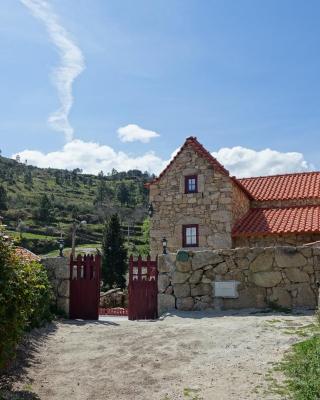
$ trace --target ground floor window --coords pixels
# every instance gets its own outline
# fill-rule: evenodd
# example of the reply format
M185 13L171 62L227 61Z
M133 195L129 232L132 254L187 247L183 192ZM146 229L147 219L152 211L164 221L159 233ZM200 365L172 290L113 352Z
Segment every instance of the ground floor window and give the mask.
M183 225L182 229L183 247L197 247L199 244L199 230L198 225L194 224L195 225Z

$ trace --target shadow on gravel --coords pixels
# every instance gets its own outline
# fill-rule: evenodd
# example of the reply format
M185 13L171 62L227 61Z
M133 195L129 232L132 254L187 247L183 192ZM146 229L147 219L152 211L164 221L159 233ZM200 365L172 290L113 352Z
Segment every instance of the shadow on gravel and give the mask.
M119 323L114 322L114 321L94 320L70 320L64 319L66 320L61 320L60 323L66 325L82 326L84 325L88 326L93 325L104 325L119 326Z
M180 311L168 312L162 315L158 320L163 320L167 318L174 317L194 319L211 318L220 318L229 316L238 317L260 317L268 315L273 316L291 316L295 316L300 315L309 316L314 315L315 310L305 309L293 310L289 312L283 312L275 310L270 308L264 309L249 309L235 310L213 311Z
M57 325L53 322L48 324L44 327L38 329L34 329L23 338L17 349L15 358L6 369L0 372L0 400L36 400L41 398L39 396L32 392L32 382L28 382L23 390L15 390L14 386L16 382L22 382L29 367L38 363L39 361L37 358L41 348L50 336L54 335L57 329Z

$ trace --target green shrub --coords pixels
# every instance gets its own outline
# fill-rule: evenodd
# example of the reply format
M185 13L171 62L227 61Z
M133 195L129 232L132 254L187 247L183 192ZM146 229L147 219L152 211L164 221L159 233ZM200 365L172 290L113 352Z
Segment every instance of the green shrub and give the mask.
M17 256L12 244L6 242L0 231L0 368L6 365L7 361L14 355L15 348L21 337L25 331L35 327L39 327L46 320L50 319L50 312L51 290L46 271L42 265L36 262L26 261Z

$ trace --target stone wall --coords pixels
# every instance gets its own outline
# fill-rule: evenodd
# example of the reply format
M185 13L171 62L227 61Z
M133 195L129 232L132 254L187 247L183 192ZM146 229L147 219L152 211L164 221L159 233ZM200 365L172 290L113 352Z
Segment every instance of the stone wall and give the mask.
M69 265L69 259L65 257L56 257L54 258L45 258L40 261L45 267L47 271L49 279L53 288L54 294L54 302L57 309L63 311L69 317L69 299L70 293L69 278L70 274Z
M158 182L150 185L150 201L153 206L154 211L150 227L151 257L162 253L162 238L166 236L169 251L175 252L182 247L182 224L199 224L199 248L232 248L231 230L235 214L243 211L236 211L233 206L234 184L231 178L215 170L205 158L198 155L190 144L178 155L174 162ZM186 175L198 175L198 193L191 193L185 194L185 185L184 180Z
M232 207L232 214L233 218L232 221L232 225L241 218L249 211L250 207L250 201L246 194L237 185L233 183Z
M298 246L303 245L308 243L312 243L320 240L320 234L302 233L297 234L285 234L277 235L275 234L262 236L243 237L239 237L233 238L233 247L258 247L281 246Z
M222 309L263 308L269 305L291 308L307 307L316 308L317 296L317 287L316 282L320 280L320 248L315 246L302 246L298 247L278 246L279 247L223 249L210 251L181 251L176 254L160 255L158 265L159 274L158 287L159 314L171 309L186 310L200 310L214 308ZM218 281L237 281L238 298L222 298L214 296L214 283Z

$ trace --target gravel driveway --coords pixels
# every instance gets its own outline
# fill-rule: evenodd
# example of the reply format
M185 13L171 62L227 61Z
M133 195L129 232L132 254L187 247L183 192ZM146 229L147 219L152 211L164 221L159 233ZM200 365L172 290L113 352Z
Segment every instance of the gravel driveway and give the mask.
M31 363L27 367L22 378L15 385L16 390L28 390L38 395L40 399L95 400L165 400L188 399L222 400L227 399L276 399L276 396L265 392L267 385L266 374L274 362L280 360L285 350L298 339L288 332L288 328L309 324L312 320L311 315L300 315L266 314L247 311L207 314L198 312L173 315L154 322L132 322L120 317L108 318L95 322L68 321L58 322L47 337L39 344Z

